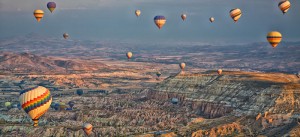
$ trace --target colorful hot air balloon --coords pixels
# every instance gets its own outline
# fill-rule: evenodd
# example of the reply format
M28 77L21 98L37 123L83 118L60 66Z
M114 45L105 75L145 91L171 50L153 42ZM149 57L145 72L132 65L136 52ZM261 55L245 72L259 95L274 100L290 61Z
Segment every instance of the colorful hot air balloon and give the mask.
M92 125L88 123L84 123L83 125L83 129L86 134L89 135L93 132L92 131L93 126Z
M65 33L63 35L64 39L68 39L69 38L69 34Z
M158 78L161 76L161 72L157 72L156 74Z
M273 48L275 48L281 41L282 37L281 33L276 31L272 31L271 33L270 31L267 35L267 39L269 43L270 43Z
M187 16L186 14L182 14L181 17L184 22Z
M218 69L217 72L220 76L222 73L222 69Z
M25 112L30 116L34 123L33 127L34 126L38 126L38 121L40 117L46 113L50 106L52 101L52 98L50 92L47 88L40 86L32 88L28 89L27 89L21 92L20 95L19 100L20 98L20 103Z
M215 19L213 17L209 17L211 18L209 19L211 23L214 22Z
M49 9L51 13L55 10L56 6L56 3L54 2L48 2L47 5L48 10Z
M166 18L163 16L155 16L154 19L154 21L157 27L160 29L163 27L166 22Z
M289 1L288 0L284 0L280 2L279 2L278 6L284 15L287 11L288 11L291 5Z
M135 14L138 18L140 16L141 12L140 10L135 10Z
M128 59L129 61L133 55L133 53L131 52L127 52L126 55Z
M34 13L33 13L37 21L40 22L40 21L43 17L44 15L44 11L37 9L39 10L35 10Z
M183 71L186 65L185 63L180 63L179 65L182 71Z
M237 22L241 16L242 14L241 10L237 8L230 10L230 14L231 18L235 21L233 22Z

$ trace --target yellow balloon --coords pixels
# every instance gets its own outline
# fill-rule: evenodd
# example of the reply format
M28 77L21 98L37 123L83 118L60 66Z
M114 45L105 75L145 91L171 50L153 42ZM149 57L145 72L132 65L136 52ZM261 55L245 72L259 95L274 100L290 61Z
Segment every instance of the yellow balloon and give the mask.
M126 57L127 55L128 61L133 55L133 53L131 52L127 52Z
M233 22L237 22L242 15L242 13L240 9L236 8L234 10L233 8L230 12L230 14L231 18L235 21Z
M37 87L25 90L21 92L19 98L21 106L24 110L31 118L33 120L34 124L33 126L38 126L38 121L40 117L46 113L50 106L52 101L52 98L50 92L47 88L40 86Z
M289 10L291 5L289 1L288 0L284 0L280 2L279 2L278 6L284 15L288 10Z
M139 17L141 13L141 11L140 10L136 10L135 13L136 16Z
M272 31L271 33L270 31L267 35L267 39L269 43L270 43L273 48L277 47L277 45L281 42L282 38L282 36L280 32L276 31Z
M38 9L33 12L35 13L33 13L37 21L40 22L40 21L43 17L44 16L44 12L45 11L41 10Z

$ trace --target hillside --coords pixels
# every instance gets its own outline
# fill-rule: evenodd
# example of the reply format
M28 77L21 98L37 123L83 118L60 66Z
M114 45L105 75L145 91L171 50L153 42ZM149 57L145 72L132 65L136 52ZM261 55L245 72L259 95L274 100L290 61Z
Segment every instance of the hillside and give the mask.
M16 54L18 53L2 52L4 53L0 53L0 69L2 73L28 73L49 74L66 73L76 71L89 71L101 69L105 67L107 66L101 63L98 63L95 65L83 60L71 60L59 58L49 57L40 56L28 53L22 53Z
M175 97L179 98L182 103L181 106L191 105L191 111L199 116L218 121L218 124L214 124L208 127L217 128L222 125L233 124L239 128L243 127L249 128L251 132L244 132L251 135L257 135L261 134L271 136L284 135L295 128L295 119L300 115L300 79L294 75L291 75L279 73L267 73L245 72L235 72L225 71L222 75L218 75L214 72L207 72L204 74L196 74L182 73L167 79L157 86L155 87L155 91L153 96L157 99L163 99ZM207 131L208 136L212 131L207 127L203 127L202 129L194 128L195 125L191 124L190 130L194 130L194 135L197 136ZM225 117L230 121L230 123L226 120L222 118ZM207 120L203 123L212 123ZM238 132L240 133L244 133L243 129ZM241 116L245 121L241 121ZM282 128L286 129L283 133ZM247 119L249 123L245 123ZM230 120L232 118L235 120Z

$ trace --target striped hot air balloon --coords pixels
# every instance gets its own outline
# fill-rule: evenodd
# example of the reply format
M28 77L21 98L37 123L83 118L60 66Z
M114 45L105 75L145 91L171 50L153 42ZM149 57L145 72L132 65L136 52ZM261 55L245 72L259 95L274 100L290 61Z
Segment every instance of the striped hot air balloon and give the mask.
M187 15L186 14L182 14L181 17L184 22L187 17Z
M157 27L160 29L163 27L166 22L166 18L163 16L158 15L160 16L155 16L154 19L154 21Z
M281 42L282 36L280 32L276 31L271 31L273 32L269 32L267 35L267 39L269 43L270 43L273 48L274 48Z
M128 59L129 61L133 55L133 53L131 52L127 52L126 55Z
M237 8L230 10L230 14L231 18L235 21L233 22L237 22L241 16L242 14L241 10Z
M288 10L289 10L291 5L289 1L288 0L284 0L280 2L279 2L278 6L284 15Z
M35 9L34 13L33 13L37 21L40 22L40 21L43 17L44 15L44 11L42 10L38 10L40 9L36 10Z
M56 3L54 2L48 2L47 5L48 10L49 9L51 13L55 10L56 6Z
M83 129L86 134L89 135L93 132L92 131L93 126L92 125L88 123L84 123L83 125Z
M141 12L140 10L135 10L135 14L138 18L140 16Z
M24 111L30 116L34 123L33 126L38 126L38 121L40 117L46 113L50 106L52 101L52 98L50 92L47 88L41 86L37 86L39 87L36 87L24 90L21 92L19 97L20 103Z

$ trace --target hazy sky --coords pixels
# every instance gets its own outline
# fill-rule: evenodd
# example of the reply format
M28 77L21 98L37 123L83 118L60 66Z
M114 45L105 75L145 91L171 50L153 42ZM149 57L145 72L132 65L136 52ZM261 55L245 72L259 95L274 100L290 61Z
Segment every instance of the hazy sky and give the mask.
M276 30L281 32L285 41L295 41L300 40L300 2L297 0L290 0L292 6L286 15L283 16L277 5L280 0L54 0L57 4L56 10L51 15L46 6L48 1L44 0L0 0L0 38L25 35L32 32L53 37L61 37L64 32L69 33L72 39L90 39L105 40L128 41L141 41L150 42L167 41L192 42L215 43L221 42L228 43L236 43L259 42L266 41L266 34L270 31ZM230 17L228 12L233 8L240 8L243 14L238 23L234 23ZM162 30L158 30L153 21L155 15L163 15L168 19ZM44 19L38 24L33 16L34 9L41 9L45 11ZM134 11L139 8L143 14L138 18L135 16ZM187 19L184 23L180 17L181 13L187 13ZM208 21L212 15L215 19L214 24Z

